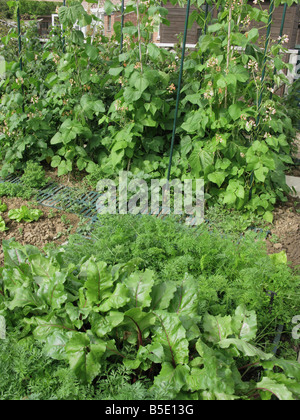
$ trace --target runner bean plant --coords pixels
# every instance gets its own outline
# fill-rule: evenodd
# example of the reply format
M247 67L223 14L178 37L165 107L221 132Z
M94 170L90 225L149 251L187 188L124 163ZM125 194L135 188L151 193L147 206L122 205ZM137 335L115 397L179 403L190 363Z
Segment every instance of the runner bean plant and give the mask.
M107 38L91 24L99 18L86 13L80 1L70 1L58 10L63 34L56 28L44 48L38 47L23 35L22 71L17 57L7 63L7 72L0 85L2 95L0 108L2 176L21 169L27 160L32 159L49 164L58 171L59 176L78 170L86 174L96 174L100 178L114 178L124 169L143 179L166 178L168 168L181 54L180 41L171 52L160 48L151 41L159 24L168 24L168 11L164 4L155 0L127 2L126 12L138 15L138 25L127 22L123 29L122 53L120 53L121 23L115 22L113 38ZM189 18L190 27L195 21L203 30L194 50L187 52L184 62L182 86L178 114L171 178L204 178L206 197L208 204L218 202L225 206L260 215L271 222L273 208L277 200L284 200L288 190L284 174L287 165L292 164L291 148L295 133L294 123L295 109L289 108L288 97L278 96L280 85L289 83L284 72L289 66L284 59L287 36L265 43L257 27L267 27L273 15L261 7L262 1L207 1L210 13L205 14L205 0L192 0L194 8ZM73 28L75 23L92 28L85 39L82 31ZM11 33L3 39L4 49L14 41L16 35ZM106 14L112 14L116 7L108 0L105 4ZM276 0L274 6L285 3ZM288 5L299 2L288 0Z

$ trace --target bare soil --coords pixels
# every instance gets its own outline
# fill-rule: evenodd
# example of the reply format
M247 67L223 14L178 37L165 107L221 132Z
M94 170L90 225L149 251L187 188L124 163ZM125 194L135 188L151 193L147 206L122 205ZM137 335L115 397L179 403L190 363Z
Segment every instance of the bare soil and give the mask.
M0 242L2 245L2 240L7 240L13 238L18 242L24 245L26 244L33 245L41 249L48 244L53 243L58 245L64 243L67 239L68 235L75 232L81 219L77 215L42 206L35 203L26 201L19 198L9 198L2 197L1 202L6 204L8 208L7 212L2 213L2 216L5 221L8 230L4 232L0 232ZM32 208L37 208L43 210L43 216L36 222L29 223L13 221L8 218L8 210L19 208L23 205ZM4 257L1 245L0 252L0 266L3 266Z
M274 212L274 220L273 224L270 228L271 234L267 240L267 249L269 254L285 251L289 262L292 267L300 266L300 198L295 198L290 196L287 202L279 205Z

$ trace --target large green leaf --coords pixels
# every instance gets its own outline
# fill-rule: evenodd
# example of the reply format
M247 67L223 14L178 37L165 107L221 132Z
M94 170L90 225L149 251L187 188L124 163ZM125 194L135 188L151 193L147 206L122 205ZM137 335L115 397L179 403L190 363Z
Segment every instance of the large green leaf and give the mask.
M145 332L149 330L155 323L156 319L155 315L151 312L143 312L141 308L137 307L138 308L132 308L128 310L124 313L124 321L122 326L126 326L126 328L130 333L128 337L128 341L133 344L144 345L144 338Z
M296 379L299 384L300 384L300 363L295 360L289 360L281 359L274 358L274 359L262 362L262 366L266 369L272 371L276 366L280 368L284 373L287 377Z
M121 312L115 311L111 311L105 316L101 315L97 313L92 313L90 317L89 316L89 320L91 324L91 328L92 332L98 336L100 338L104 337L107 334L111 332L114 328L122 323L124 319L124 314Z
M78 26L84 27L92 23L92 17L84 10L83 6L79 3L75 3L75 4L68 6L69 7L65 6L59 8L59 18L62 24L68 26L72 27L78 22Z
M219 189L223 183L224 182L226 178L226 174L225 172L217 171L208 175L208 179L212 182L218 185Z
M262 396L262 399L271 399L272 395L274 395L280 400L294 400L293 395L287 388L284 384L280 383L277 382L267 377L265 377L257 384L256 389L259 390Z
M271 359L274 355L271 353L266 353L249 343L243 340L235 338L227 338L219 342L219 346L224 349L229 348L231 345L237 348L239 352L246 356L251 357L257 357L262 360L267 360Z
M68 295L65 289L64 284L67 278L68 273L61 269L57 263L53 264L52 260L41 255L36 254L29 257L29 259L31 266L33 277L35 281L39 287L37 292L37 296L39 297L53 309L59 309L62 305L68 299Z
M209 166L213 164L214 159L212 154L202 148L200 144L196 142L194 145L194 148L189 158L189 163L195 175L199 175L202 172Z
M90 119L92 120L94 117L99 115L99 113L104 113L105 111L105 106L101 100L98 100L90 95L83 95L80 101L80 104L82 108L83 113Z
M138 92L141 94L147 89L150 83L147 77L141 73L136 79L134 85Z
M48 338L53 334L57 334L59 331L64 333L69 332L73 333L69 336L76 332L72 324L69 320L60 318L52 313L48 314L50 315L35 317L34 319L34 323L36 326L33 332L34 337L39 341L43 342L47 342Z
M198 391L210 391L214 397L213 399L218 398L217 395L229 395L233 396L235 391L235 380L232 370L232 358L220 353L219 351L206 345L203 341L199 339L196 344L196 348L200 356L201 356L202 366L192 368L191 373L188 378L187 383L188 389L193 392Z
M89 44L86 44L85 49L87 54L91 61L96 61L99 55L99 51L97 47L93 45Z
M14 239L9 240L2 240L2 245L4 256L5 264L7 267L11 267L18 266L27 262L29 255L40 254L40 250L38 248L31 245L26 245L24 246L19 243L14 241Z
M166 282L164 283L160 283L153 286L151 296L151 309L156 310L166 309L168 308L177 288L176 283Z
M204 116L207 118L202 110L192 113L182 125L181 128L186 131L186 132L191 133L199 132L203 124L203 120Z
M43 349L44 354L53 359L58 360L65 360L66 358L65 346L71 339L76 333L75 331L69 331L65 329L58 329L53 331L50 335L46 337L45 343Z
M106 351L106 342L99 339L93 338L91 341L87 334L83 333L77 333L65 346L66 354L71 368L77 376L79 378L86 383L91 383L94 378L99 374L101 365L101 359Z
M126 305L130 300L129 296L128 295L128 290L124 284L117 283L117 284L114 291L108 296L102 300L101 304L99 306L99 311L106 312L110 311L112 309L118 309Z
M113 283L112 275L105 262L97 262L95 258L96 257L92 257L81 266L81 270L79 274L79 278L85 278L86 280L84 285L87 301L89 305L97 304L99 305L103 299L111 295L111 291L114 281Z
M214 343L218 343L226 338L233 333L232 328L231 322L232 320L231 316L213 316L209 314L205 314L203 321L203 328L205 332L205 336L208 341Z
M138 307L142 308L149 307L151 303L151 296L150 296L154 282L154 272L150 270L145 270L145 272L136 272L132 274L124 280L124 284L125 284L129 292L130 300L130 304L134 307Z
M232 327L234 331L238 336L238 338L242 339L246 341L252 340L256 337L257 333L257 319L255 311L248 311L243 304L236 309L235 314L232 320Z
M184 364L188 362L189 356L189 346L188 341L186 337L186 331L181 322L178 314L170 314L164 311L155 311L154 314L157 318L157 324L155 328L155 335L153 338L153 342L158 342L164 347L165 357L165 361L172 363L174 367L178 364Z
M46 308L44 303L42 299L38 297L36 293L29 287L27 282L24 282L23 286L19 286L16 290L11 301L6 302L6 307L12 311L18 308L22 308L24 313L28 313L32 311L38 311L36 310L44 311Z

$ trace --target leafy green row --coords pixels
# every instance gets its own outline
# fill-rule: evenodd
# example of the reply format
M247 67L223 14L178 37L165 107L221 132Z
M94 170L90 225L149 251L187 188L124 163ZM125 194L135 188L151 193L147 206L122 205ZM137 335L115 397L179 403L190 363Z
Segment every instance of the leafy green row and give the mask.
M186 272L197 280L203 311L208 311L215 315L230 315L232 308L244 303L248 309L254 310L257 314L260 328L265 328L272 333L276 328L276 323L280 322L289 325L300 304L299 279L286 264L275 262L267 254L264 240L265 236L246 229L251 226L251 220L240 221L237 217L227 218L218 210L217 214L210 213L210 221L195 228L191 228L170 217L162 220L153 216L113 215L101 215L98 223L94 224L90 239L77 235L70 236L68 243L64 248L64 260L74 264L92 254L109 265L132 263L141 270L148 269L154 271L155 283L167 282L180 283ZM277 293L272 306L270 306L270 291ZM232 232L239 224L243 227L240 231ZM222 219L222 224L216 222Z
M11 57L10 45L17 34L10 34L2 40L4 47L3 55L7 57L7 78L0 83L2 95L0 108L2 176L20 169L28 159L47 163L56 169L59 176L78 170L92 181L116 177L120 170L130 170L134 176L142 179L165 178L168 170L179 70L180 47L175 46L175 52L166 51L151 42L154 29L160 24L167 24L168 10L153 0L147 5L143 2L139 3L141 35L134 23L128 21L123 29L124 39L122 53L114 46L121 41L120 21L114 24L115 37L109 39L98 33L85 39L82 32L73 28L77 21L82 27L91 24L92 16L86 13L80 1L75 1L67 7L59 7L59 17L64 29L64 48L62 44L60 29L55 29L44 49L31 33L24 37L22 72L16 57ZM286 50L284 41L271 42L265 52L258 45L260 33L256 26L265 26L268 22L268 11L254 6L252 1L230 2L231 8L219 0L207 2L211 9L218 11L217 16L209 13L206 19L202 0L197 3L199 8L190 13L190 24L197 23L203 31L195 50L188 53L184 65L184 84L181 91L171 172L171 178L202 178L205 183L206 200L210 205L218 202L227 207L257 214L272 222L272 211L277 200L283 200L290 191L284 176L287 166L293 163L291 156L291 146L299 113L287 97L283 98L276 94L282 84L289 84L285 74L289 66L284 59ZM132 2L126 6L128 15L135 16L138 6ZM109 16L116 7L109 1L105 1L105 9ZM251 30L247 23L249 19L256 24Z
M136 372L153 378L153 389L167 388L171 398L222 399L251 399L252 394L259 394L265 400L274 395L279 399L290 400L299 396L300 367L298 363L274 358L273 353L267 353L252 344L257 334L256 314L240 305L232 316L214 316L207 313L202 317L198 316L201 299L197 283L192 276L186 275L178 285L170 282L155 284L152 270L137 271L131 264L121 264L110 266L93 256L80 265L80 270L76 272L74 265L63 266L63 254L58 254L54 257L42 255L39 250L31 246L22 246L12 241L3 241L5 267L1 269L1 289L0 300L1 314L13 325L23 330L23 336L33 334L34 338L43 344L45 354L54 359L67 361L71 369L82 382L90 383L100 374L102 365L110 360L117 361ZM241 362L264 368L259 382L241 380L244 369ZM272 371L277 365L284 372L278 373Z

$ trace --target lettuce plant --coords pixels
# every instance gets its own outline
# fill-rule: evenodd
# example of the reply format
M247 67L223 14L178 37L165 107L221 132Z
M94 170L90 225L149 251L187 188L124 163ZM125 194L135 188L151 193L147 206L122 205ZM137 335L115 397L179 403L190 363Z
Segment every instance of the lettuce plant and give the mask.
M17 209L13 209L8 212L8 216L11 220L15 220L18 222L24 221L25 222L29 222L38 221L43 214L42 210L36 209L30 209L26 206L24 205Z
M7 209L7 205L6 204L1 202L1 199L0 202L0 213L3 212L5 212Z
M4 232L4 231L8 230L8 227L7 229L6 224L2 216L0 214L0 232Z

